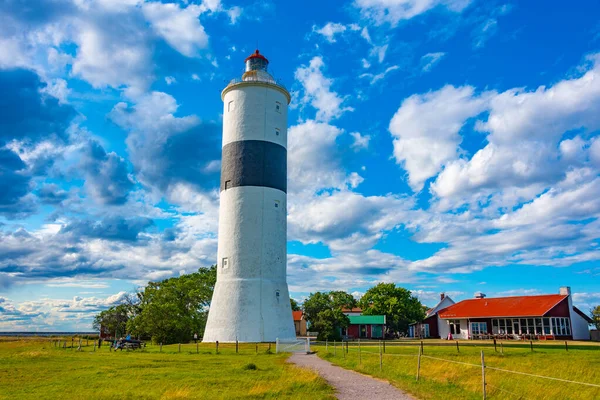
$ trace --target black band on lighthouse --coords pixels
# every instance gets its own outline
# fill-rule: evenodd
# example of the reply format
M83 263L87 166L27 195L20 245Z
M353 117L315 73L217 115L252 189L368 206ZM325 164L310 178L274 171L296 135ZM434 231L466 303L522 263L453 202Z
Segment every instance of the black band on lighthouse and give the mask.
M274 188L286 192L287 188L287 150L282 146L273 142L256 140L243 140L229 143L222 148L222 158L220 190L241 186L258 186Z

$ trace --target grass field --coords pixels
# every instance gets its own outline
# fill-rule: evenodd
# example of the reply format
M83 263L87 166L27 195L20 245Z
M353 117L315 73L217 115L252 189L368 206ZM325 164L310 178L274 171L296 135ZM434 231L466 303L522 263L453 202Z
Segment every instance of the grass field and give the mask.
M481 351L484 351L486 366L600 385L600 348L599 344L570 342L568 352L563 343L534 343L534 352L530 350L529 343L514 343L498 344L497 353L490 342L462 342L459 353L455 346L433 346L437 344L448 344L447 341L425 341L424 352L421 358L420 379L416 381L419 346L417 342L403 342L403 347L387 344L380 372L379 343L361 343L360 360L357 342L350 343L349 350L344 356L339 343L335 351L330 344L327 351L323 345L311 347L323 358L343 367L388 380L398 387L422 399L482 399L482 389ZM493 370L486 368L487 399L572 399L577 400L600 399L600 388L538 378ZM475 365L468 365L427 358L431 357Z
M182 345L180 354L177 345L163 346L161 354L158 346L151 346L143 351L125 351L109 352L107 345L93 351L92 341L81 350L55 348L49 340L31 339L10 341L0 338L0 399L178 399L332 399L333 390L320 378L311 371L304 370L285 363L286 354L267 354L268 345L261 344L257 356L255 345L240 345L240 353L236 354L234 344L220 344L219 354L215 354L214 345L200 345L197 354L195 344ZM256 365L257 370L247 369L251 363ZM67 346L71 345L71 339L67 337Z

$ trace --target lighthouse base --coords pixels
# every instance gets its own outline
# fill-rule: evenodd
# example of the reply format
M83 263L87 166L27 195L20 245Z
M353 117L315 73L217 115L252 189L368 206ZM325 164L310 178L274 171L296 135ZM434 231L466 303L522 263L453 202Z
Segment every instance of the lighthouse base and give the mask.
M235 279L218 280L215 287L203 340L203 342L274 342L278 339L283 340L296 339L295 330L292 315L289 294L286 281L277 281L265 279Z

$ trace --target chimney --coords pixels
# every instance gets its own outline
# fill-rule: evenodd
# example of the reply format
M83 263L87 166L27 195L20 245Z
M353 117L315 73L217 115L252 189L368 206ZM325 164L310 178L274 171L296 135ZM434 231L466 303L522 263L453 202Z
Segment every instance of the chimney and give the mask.
M565 287L560 287L560 292L559 290L560 295L566 295L570 296L571 294L571 288L567 286L563 286Z
M485 294L481 292L476 292L474 296L474 298L478 299L482 299L486 297L486 294Z
M443 301L446 296L445 297L445 293L440 293L440 301Z

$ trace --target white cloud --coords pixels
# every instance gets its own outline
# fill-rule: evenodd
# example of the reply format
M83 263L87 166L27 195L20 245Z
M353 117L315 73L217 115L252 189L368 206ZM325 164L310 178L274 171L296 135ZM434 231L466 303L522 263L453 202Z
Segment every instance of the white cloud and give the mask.
M317 29L317 27L313 25L313 32L317 33L323 36L331 43L336 42L335 37L336 34L340 34L346 31L347 28L344 24L328 22L327 24L322 27Z
M308 66L302 66L297 69L295 73L295 78L302 84L304 94L301 100L303 104L309 104L317 110L316 120L327 122L332 119L339 118L343 113L355 110L351 107L343 106L345 99L341 97L335 92L331 90L333 79L325 77L322 71L324 64L322 57L314 57L310 62Z
M354 141L351 146L355 151L368 148L371 137L370 135L361 135L360 132L353 132L349 134L353 137Z
M384 61L388 47L388 43L384 45L378 46L373 46L371 50L370 51L370 55L371 57L375 57L380 64Z
M177 82L176 78L172 76L167 76L166 78L165 76L165 82L168 84L166 85L170 85Z
M471 0L354 0L354 6L360 9L361 15L365 19L374 21L378 25L388 23L393 26L397 25L399 21L410 19L424 13L437 6L444 6L451 11L456 12L461 12L470 4Z
M359 78L366 78L370 79L370 84L374 84L379 81L384 79L389 73L399 69L399 66L394 65L394 66L389 67L384 71L378 74L365 73L360 75L359 74Z
M152 2L146 3L142 6L142 11L156 33L167 41L171 46L182 54L189 57L193 57L198 55L200 51L208 46L208 36L200 23L199 17L206 7L198 5L189 5L183 9L178 4L169 3ZM213 7L207 7L212 11L218 9L213 5Z
M422 95L414 95L404 100L402 104L390 122L389 129L394 139L394 156L397 163L401 164L408 173L409 183L413 190L420 191L425 181L437 174L445 163L458 157L459 151L458 147L462 139L459 133L467 119L477 116L486 109L488 94L478 96L474 94L474 88L467 86L457 88L448 84L440 90Z
M427 72L431 71L432 68L444 57L446 53L442 52L437 52L435 53L429 53L421 57L422 70L423 72Z

